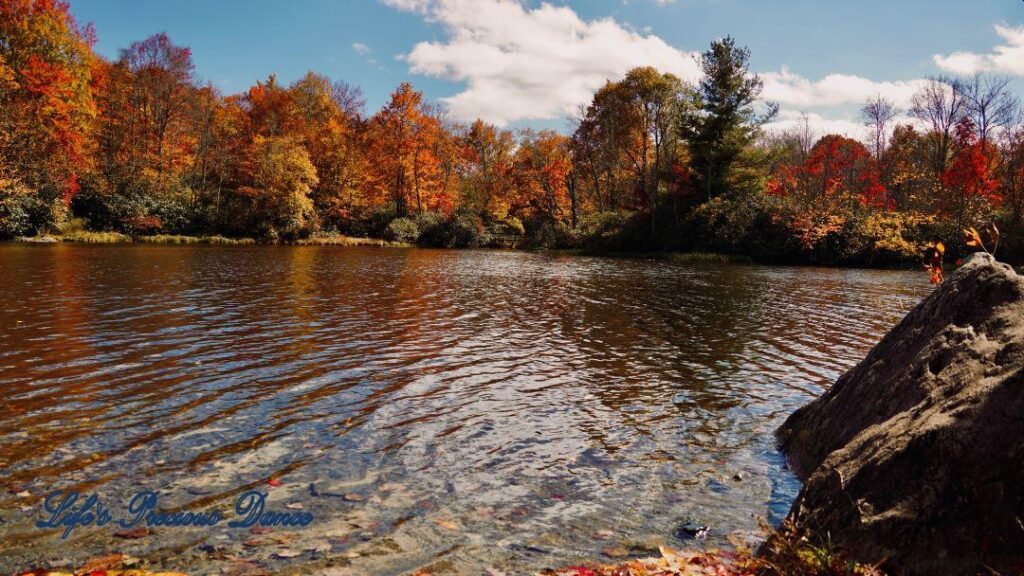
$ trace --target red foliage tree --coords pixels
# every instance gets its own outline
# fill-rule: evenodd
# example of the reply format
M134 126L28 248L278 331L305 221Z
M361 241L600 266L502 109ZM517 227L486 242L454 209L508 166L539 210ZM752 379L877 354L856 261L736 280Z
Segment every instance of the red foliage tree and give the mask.
M767 190L770 194L792 198L806 208L833 212L842 208L852 208L858 205L868 208L891 208L891 202L887 199L885 187L880 183L877 165L872 155L861 143L843 136L832 134L823 137L813 146L804 163L782 164L769 181Z
M944 205L945 211L957 219L958 224L962 224L968 212L973 208L987 208L999 206L1003 199L1000 193L1000 182L996 176L997 160L997 147L978 137L973 122L968 118L964 118L958 123L955 134L955 151L949 166L941 175L941 181L946 192Z

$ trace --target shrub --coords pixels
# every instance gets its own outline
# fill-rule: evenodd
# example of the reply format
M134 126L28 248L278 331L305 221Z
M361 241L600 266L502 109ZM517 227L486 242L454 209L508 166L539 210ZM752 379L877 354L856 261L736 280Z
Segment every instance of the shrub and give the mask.
M71 206L73 215L86 218L92 230L132 233L131 224L136 219L149 216L154 202L154 195L146 182L142 181L125 183L121 188L115 189L106 181L100 178L90 178L83 181L82 189L72 202Z
M510 216L505 218L503 222L507 227L510 232L516 234L521 235L525 235L525 230L524 226L522 222L518 217Z
M486 245L491 241L480 217L468 214L454 214L447 218L442 218L438 215L429 215L432 213L426 213L418 216L421 233L419 239L420 244L428 247L455 248L480 247Z
M422 236L425 231L439 227L444 224L445 217L439 212L426 211L418 213L414 217L415 221Z
M391 222L395 219L397 213L394 204L391 204L372 209L362 208L355 208L351 210L339 210L334 212L328 220L329 229L346 236L359 237L382 238Z
M157 234L162 230L163 225L159 217L150 215L148 216L138 216L127 219L123 226L126 232L132 236L148 236Z
M573 243L579 246L584 246L590 250L605 251L616 251L621 249L623 232L633 214L628 212L602 212L585 216L579 220L577 229L574 233L575 238Z
M189 187L184 187L171 192L160 195L150 209L150 215L159 218L162 231L176 235L195 235L206 234L215 230L216 212L215 207L203 202Z
M871 265L910 262L920 259L922 253L926 246L934 242L937 238L926 238L935 220L933 217L915 213L883 212L871 214L855 219L844 233L847 237L847 249L843 260L861 262Z
M383 235L386 240L397 242L410 243L414 243L419 239L420 233L419 228L416 222L408 218L395 218L387 227Z
M39 199L30 191L19 184L13 184L0 191L0 239L8 239L20 236L30 235L35 232L33 228L32 215L39 211Z

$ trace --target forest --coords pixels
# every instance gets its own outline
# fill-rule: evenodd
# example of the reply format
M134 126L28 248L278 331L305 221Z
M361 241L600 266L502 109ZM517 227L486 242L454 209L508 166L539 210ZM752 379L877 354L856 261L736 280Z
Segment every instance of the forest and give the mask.
M696 85L649 67L636 68L599 89L566 131L504 129L479 121L460 125L408 83L398 86L380 111L368 112L358 87L311 72L287 85L270 75L239 94L225 94L198 79L190 50L160 33L130 44L112 62L95 53L93 28L76 22L61 0L5 0L0 6L0 238L30 237L78 230L118 233L134 239L160 235L217 236L286 242L343 236L375 238L434 247L505 246L578 249L597 252L703 252L742 255L759 261L886 266L917 263L928 247L942 240L951 259L967 251L962 229L1001 229L1004 259L1019 261L1024 253L1024 114L1006 79L996 76L930 77L904 111L880 96L862 105L865 139L813 132L809 126L784 132L767 128L778 108L761 99L762 81L748 69L750 53L730 37L716 41L699 57L703 76ZM915 122L896 124L901 112Z

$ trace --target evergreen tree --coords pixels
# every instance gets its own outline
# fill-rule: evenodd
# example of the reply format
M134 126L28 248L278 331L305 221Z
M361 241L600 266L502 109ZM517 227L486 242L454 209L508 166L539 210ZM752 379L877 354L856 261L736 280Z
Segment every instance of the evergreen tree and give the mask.
M693 168L697 176L697 188L707 200L726 192L734 183L734 166L740 155L754 143L760 127L771 119L777 111L777 105L769 104L766 113L759 114L753 109L764 85L759 77L748 72L750 49L737 47L732 36L716 41L701 55L701 66L704 76L699 85L697 106L683 107L680 117L680 133L687 141Z

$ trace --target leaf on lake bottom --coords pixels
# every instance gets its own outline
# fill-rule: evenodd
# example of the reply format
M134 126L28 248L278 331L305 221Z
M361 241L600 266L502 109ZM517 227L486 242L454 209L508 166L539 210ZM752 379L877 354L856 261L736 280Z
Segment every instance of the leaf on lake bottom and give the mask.
M127 539L140 539L149 535L150 531L145 527L140 527L132 528L132 529L115 532L114 536L118 538Z
M452 521L447 519L440 518L431 520L438 526L447 530L456 531L460 529L459 525Z
M277 558L284 559L288 559L295 558L301 555L302 552L296 550L286 549L274 553L273 556Z

